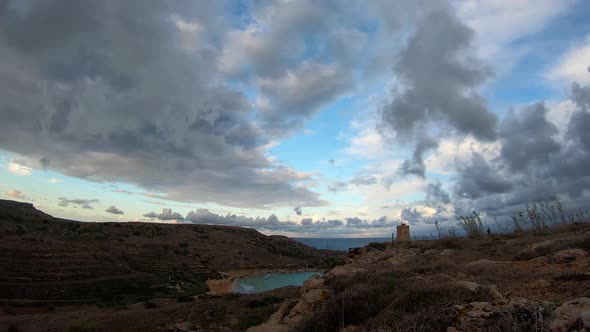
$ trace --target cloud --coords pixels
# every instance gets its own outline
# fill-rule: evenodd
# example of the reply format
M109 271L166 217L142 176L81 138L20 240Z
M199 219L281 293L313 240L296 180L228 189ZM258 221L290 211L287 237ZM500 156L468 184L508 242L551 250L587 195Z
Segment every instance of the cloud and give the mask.
M296 207L293 209L294 211L297 215L301 215L302 213L302 208L298 206L299 207Z
M17 161L13 160L8 163L8 167L7 169L10 173L21 176L26 176L31 174L32 168L27 165L22 161Z
M172 211L172 209L167 208L163 208L161 213L159 214L154 213L156 212L151 212L144 214L144 217L166 221L174 220L178 221L182 221L185 219L184 218L180 213Z
M217 70L227 34L234 29L233 18L222 11L227 7L219 2L166 3L135 1L115 4L52 1L42 2L7 2L0 14L0 46L3 50L0 75L0 149L21 154L24 159L40 162L49 170L92 181L114 181L132 184L149 191L162 193L166 199L187 202L213 202L224 205L257 208L277 206L321 206L329 204L306 187L312 177L281 164L267 153L271 128L265 128L255 119L255 113L245 95L233 85L227 84L226 74ZM266 86L266 92L294 107L318 104L308 100L304 84L312 83L308 74L291 81L285 76L285 86L300 87L297 96ZM341 77L333 66L317 63L301 69L301 73L320 67L327 81ZM29 174L31 169L11 163L8 169L19 174ZM331 95L333 90L327 89L318 98ZM255 187L257 195L250 194Z
M590 172L586 166L590 161L590 140L587 135L590 124L590 87L573 84L570 96L574 109L565 127L565 133L559 133L559 129L547 119L548 111L544 104L538 103L522 107L506 115L501 124L499 132L501 147L497 155L487 159L475 152L471 159L458 166L458 172L454 190L454 200L455 210L459 213L476 209L495 216L504 216L512 212L524 203L560 198L569 209L576 209L582 207L590 194L587 188L590 183Z
M57 184L61 182L61 180L57 178L50 178L49 180L48 178L48 183L53 184Z
M425 166L423 156L423 154L430 150L434 149L438 147L438 143L432 139L426 138L421 138L417 144L413 153L413 156L411 160L405 160L399 169L399 173L404 176L411 175L415 175L425 179Z
M493 61L498 66L502 66L509 62L511 66L521 57L525 57L529 52L523 52L523 46L527 41L524 37L529 36L543 29L548 23L562 15L571 8L575 1L530 0L512 1L489 1L468 0L453 3L458 13L470 27L476 31L477 45L480 54L488 61Z
M25 195L20 191L15 189L11 189L5 193L6 195L7 196L11 198L21 199L23 200L27 199L27 196Z
M581 44L571 48L563 54L549 71L546 76L549 79L568 83L572 82L576 82L580 84L590 84L590 75L587 74L590 69L590 34Z
M121 215L125 213L123 211L118 209L115 206L111 206L104 211L109 213Z
M279 130L296 128L300 125L297 121L308 118L322 106L332 101L344 91L351 89L353 80L352 75L344 69L332 64L327 65L323 64L305 62L293 71L288 71L282 76L275 78L260 78L257 84L260 90L273 105L271 109L263 110L262 114L275 130Z
M328 185L328 190L332 192L345 191L348 187L348 182L344 181L336 181Z
M547 120L547 109L543 103L538 103L524 107L517 112L511 112L505 117L500 125L500 132L502 147L500 152L501 156L512 170L517 170L526 169L529 164L547 162L550 156L555 153L560 149L560 145L557 141L558 129L555 125Z
M186 220L193 223L205 224L222 225L248 227L253 227L259 229L287 230L293 227L296 223L289 221L280 221L276 215L272 213L268 218L262 217L251 218L243 216L238 216L234 214L220 215L212 212L207 209L199 209L189 212L186 217Z
M437 181L433 183L428 183L425 190L427 206L432 207L438 207L438 206L451 203L451 198L448 192L443 189L440 181Z
M355 177L349 182L357 186L359 186L372 185L377 183L377 178L373 176L367 175L369 176L364 176L360 175Z
M154 212L150 212L143 215L145 217L154 219L157 218L157 214Z
M415 143L413 159L405 162L400 170L402 174L412 174L423 176L424 172L423 153L437 146L435 137L453 134L470 135L483 140L491 140L495 138L496 115L488 110L485 99L479 95L475 89L492 73L473 53L472 47L473 39L473 31L463 23L448 8L438 10L429 14L419 23L416 31L400 54L394 70L398 83L393 92L393 100L382 107L380 128L383 134L400 142L411 142Z
M100 202L99 201L98 199L69 199L65 197L60 197L59 199L58 197L59 204L57 205L64 207L68 207L72 205L82 207L80 208L87 209L92 209L94 208L90 205Z

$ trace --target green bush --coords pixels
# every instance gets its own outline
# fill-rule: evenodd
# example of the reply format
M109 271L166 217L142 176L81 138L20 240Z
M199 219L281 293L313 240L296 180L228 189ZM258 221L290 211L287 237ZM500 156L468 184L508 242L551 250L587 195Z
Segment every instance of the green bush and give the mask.
M387 243L379 242L372 242L367 245L367 247L368 247L380 250L382 251L386 249L387 247Z

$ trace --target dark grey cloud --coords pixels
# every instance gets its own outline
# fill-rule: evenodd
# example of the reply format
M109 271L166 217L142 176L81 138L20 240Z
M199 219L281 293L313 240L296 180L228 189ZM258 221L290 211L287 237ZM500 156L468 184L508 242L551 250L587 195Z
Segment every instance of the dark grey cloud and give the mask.
M123 211L119 209L114 206L111 206L104 211L113 214L121 215L125 213Z
M573 114L570 120L567 130L567 136L572 140L582 145L585 151L590 150L590 86L581 86L575 82L572 86L570 97L579 110Z
M0 14L0 47L3 53L0 64L0 149L18 153L44 167L67 175L94 181L114 181L131 183L150 191L163 193L166 199L189 202L212 202L234 206L267 208L271 206L318 206L328 204L307 188L309 178L269 158L266 153L269 131L252 120L254 111L242 93L224 83L226 77L217 70L227 32L234 26L232 15L222 15L229 7L227 2L137 1L136 2L54 1L5 1ZM284 98L292 107L314 106L315 102L307 100L305 91L298 95L289 95ZM321 91L318 96L332 96L332 89ZM258 194L250 195L254 187Z
M293 209L294 211L297 215L301 215L302 213L302 208L298 206Z
M497 159L485 160L480 154L474 154L470 160L458 166L457 182L455 184L453 202L457 213L469 213L474 210L483 211L492 216L504 216L522 208L523 204L532 202L545 201L559 198L567 208L574 210L585 206L590 193L590 170L587 166L590 162L590 146L586 144L587 130L590 126L590 116L588 116L588 99L590 87L573 84L570 97L575 109L569 119L564 133L560 134L558 128L547 119L547 107L541 103L529 105L508 113L501 123L499 133L500 153Z
M550 156L555 153L560 149L560 144L555 137L559 132L556 126L547 120L546 115L548 110L543 103L538 103L523 108L517 112L511 112L505 117L500 125L499 133L500 133L502 146L501 151L501 157L508 165L513 170L519 170L526 169L529 164L547 162Z
M260 230L266 230L299 233L309 233L330 235L348 233L353 229L367 229L392 227L400 222L391 220L386 217L382 217L374 220L368 220L357 217L350 217L343 220L337 219L325 219L315 220L311 218L302 218L300 222L284 220L280 220L276 215L272 214L268 217L251 217L241 216L229 213L225 215L221 215L210 211L207 209L198 209L188 213L185 220L192 223L205 224L250 227Z
M410 223L414 223L421 220L422 219L420 219L422 215L416 208L409 207L407 208L403 208L401 211L401 219Z
M513 188L513 185L508 178L486 160L479 153L474 153L471 159L458 167L458 178L456 184L455 191L460 197L471 198L478 198L490 194L507 192Z
M80 208L89 209L93 209L92 204L98 203L100 201L97 199L69 199L65 197L62 197L58 198L58 202L59 201L58 205L64 207L68 207L72 205L82 207Z
M475 90L490 75L490 71L473 53L473 31L458 19L450 7L444 6L425 15L419 23L416 31L409 39L405 48L401 50L394 68L394 73L398 83L393 92L393 100L381 108L381 121L379 128L386 137L395 139L398 143L409 142L414 144L413 159L405 161L400 170L401 174L413 174L424 178L423 153L437 146L435 138L451 134L472 135L478 139L491 140L496 137L496 116L487 107L485 100Z
M157 218L157 214L154 212L150 212L145 214L142 216L153 219Z
M160 214L158 214L154 212L150 212L143 215L145 217L152 219L156 219L164 221L169 221L173 220L178 221L182 221L185 219L180 213L172 211L172 209L166 208L164 208Z
M204 224L236 226L257 228L263 230L279 230L288 231L294 227L297 223L290 221L280 221L276 215L272 214L268 217L260 217L252 218L243 216L239 216L234 214L220 215L210 211L207 209L198 209L188 213L185 220L192 223Z
M427 151L438 148L438 143L432 139L426 138L422 138L417 144L414 149L413 156L411 160L405 160L398 170L400 174L404 176L409 175L415 175L425 179L425 166L423 156Z
M443 189L440 180L432 183L428 183L425 189L426 197L426 202L427 206L435 208L443 204L447 204L451 203L451 198L449 193Z

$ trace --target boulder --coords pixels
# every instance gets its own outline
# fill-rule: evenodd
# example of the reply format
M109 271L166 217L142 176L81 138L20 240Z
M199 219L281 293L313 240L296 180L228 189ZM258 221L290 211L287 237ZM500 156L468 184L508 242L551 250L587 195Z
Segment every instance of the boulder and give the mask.
M328 298L329 294L329 289L313 289L303 294L295 306L293 307L288 315L291 321L300 319L293 319L298 316L307 315L313 313L318 307L322 305L324 301Z
M554 317L550 324L551 331L559 332L574 331L590 331L590 298L586 297L578 298L565 303L554 311L552 316Z
M318 275L314 275L305 281L301 289L301 293L303 294L310 290L314 289L323 288L324 286L324 278Z
M451 249L446 249L442 251L440 255L443 256L449 256L454 254L455 250Z
M530 322L535 322L539 330L545 331L547 326L546 319L549 315L553 306L550 302L536 303L530 302L525 299L512 299L508 301L498 302L474 302L464 305L458 305L454 307L454 318L453 325L446 330L449 331L489 331L520 330L519 324L523 324L523 326L530 326ZM516 316L520 320L515 320Z
M174 326L176 331L181 332L187 332L191 330L192 328L192 324L189 322L177 322Z
M436 255L440 253L440 251L436 249L427 249L429 250L425 250L423 254L427 256L432 256Z
M347 265L343 265L345 266L338 266L329 271L326 275L326 278L335 278L346 277L354 275L358 273L363 273L368 272L368 270L363 268L355 267Z
M466 288L471 291L474 292L478 291L480 288L487 289L490 293L492 296L494 301L506 301L506 299L503 294L501 294L495 285L481 285L477 283L468 281L458 281L459 285Z
M582 249L564 249L566 250L561 250L551 255L551 261L555 263L565 263L581 258L588 256L588 252Z

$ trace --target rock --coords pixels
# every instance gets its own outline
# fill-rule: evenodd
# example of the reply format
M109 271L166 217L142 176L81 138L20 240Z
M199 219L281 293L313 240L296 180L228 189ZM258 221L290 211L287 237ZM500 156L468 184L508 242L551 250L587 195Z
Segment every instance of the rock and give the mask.
M548 281L543 279L539 279L539 280L533 282L528 285L529 288L532 289L540 289L547 288L551 286L551 283Z
M291 310L288 315L288 319L284 319L287 322L299 321L304 316L312 313L326 300L329 295L329 289L314 289L304 293L297 303Z
M423 254L428 256L432 256L436 255L440 253L440 251L436 249L427 249L429 250L425 250Z
M247 332L288 332L291 328L283 322L283 319L288 315L290 310L294 305L295 301L285 301L273 315L264 323L260 325L254 326L247 329Z
M326 278L335 278L346 277L351 276L358 273L363 273L368 272L368 270L363 268L354 267L347 265L343 265L345 266L338 266L329 271L326 275Z
M505 262L497 261L486 259L480 259L480 260L469 262L465 265L467 266L470 267L480 267L493 265L502 264L506 264L510 262Z
M318 275L314 275L305 281L301 289L301 294L305 293L310 290L324 287L324 278Z
M588 256L588 252L582 249L564 249L566 250L561 250L551 255L551 261L555 263L565 263L581 258Z
M454 320L450 330L448 327L446 331L495 331L512 330L517 326L518 322L515 318L523 319L536 322L539 330L546 330L546 325L545 318L549 316L552 304L547 302L539 303L532 303L525 299L511 299L510 301L498 302L474 302L464 305L458 305L454 307Z
M441 252L441 256L449 256L454 254L455 250L451 249L446 249Z
M506 301L506 299L503 294L501 294L495 285L481 285L474 282L464 281L458 281L459 285L464 287L473 292L477 292L480 288L483 288L488 290L492 296L494 301Z
M350 325L340 329L340 332L360 332L364 330L360 327L355 325Z
M567 302L555 310L552 316L555 317L550 324L551 331L559 332L572 331L590 331L590 298L586 297L581 297Z
M181 332L187 332L191 330L192 328L192 324L189 322L177 322L174 326L176 331Z

